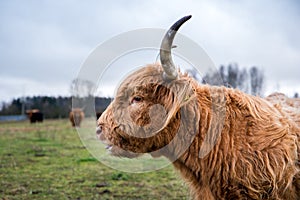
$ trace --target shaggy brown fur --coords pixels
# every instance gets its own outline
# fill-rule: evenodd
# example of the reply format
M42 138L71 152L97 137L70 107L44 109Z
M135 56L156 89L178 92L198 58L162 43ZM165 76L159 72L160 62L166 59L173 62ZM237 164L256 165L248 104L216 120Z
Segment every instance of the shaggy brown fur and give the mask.
M170 82L163 81L162 74L162 67L158 64L152 64L145 67L128 76L120 86L114 100L98 121L98 129L97 134L99 139L112 146L111 153L118 156L135 157L143 153L149 153L154 156L165 156L170 159L189 185L194 199L288 199L300 199L300 178L299 167L300 145L299 141L300 135L300 125L295 123L299 109L293 113L271 103L263 99L245 94L239 91L222 87L214 87L206 85L200 85L193 79L184 74L179 74L178 78Z
M84 113L82 109L80 108L73 108L71 112L69 114L69 118L71 123L73 127L80 127L80 125L82 121L84 118Z

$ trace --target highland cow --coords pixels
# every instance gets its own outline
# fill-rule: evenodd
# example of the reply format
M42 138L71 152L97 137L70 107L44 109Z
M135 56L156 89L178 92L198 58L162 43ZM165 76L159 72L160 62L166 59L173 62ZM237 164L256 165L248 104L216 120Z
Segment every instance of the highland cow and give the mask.
M70 113L69 116L69 118L73 127L80 127L80 125L85 116L83 110L80 108L73 108Z
M197 81L185 74L180 73L175 67L171 55L172 42L177 31L182 24L191 17L187 16L181 19L170 28L162 41L160 52L160 63L150 64L130 74L120 85L114 99L98 120L97 135L100 140L106 144L108 149L112 155L133 158L148 152L154 157L164 156L171 160L189 186L193 199L288 199L293 200L300 199L300 164L299 160L300 152L300 125L295 123L297 113L288 112L273 103L259 97L248 95L237 90L223 87L200 85Z
M285 95L282 93L275 92L266 97L266 101L267 100L275 104L277 104L281 105L285 107L289 107L297 109L300 109L300 98L290 98Z
M300 127L300 99L298 98L289 98L285 95L282 93L280 93L276 92L266 97L266 101L267 100L272 103L274 107L276 107L280 110L284 111L291 119L293 121Z
M30 121L30 123L43 122L44 116L42 112L39 112L41 111L37 109L33 109L31 110L27 110L26 113Z

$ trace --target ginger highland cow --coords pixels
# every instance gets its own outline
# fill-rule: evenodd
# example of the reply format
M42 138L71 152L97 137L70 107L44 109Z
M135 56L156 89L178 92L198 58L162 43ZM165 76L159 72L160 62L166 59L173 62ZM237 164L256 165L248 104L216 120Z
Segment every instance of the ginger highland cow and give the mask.
M69 118L71 123L73 127L80 127L80 125L85 116L83 110L80 108L73 108L69 114Z
M171 160L189 186L193 199L205 200L218 199L279 199L300 200L300 142L299 109L287 112L283 105L277 104L258 97L248 95L236 90L223 87L215 87L207 85L201 85L194 79L177 71L171 57L171 49L174 36L181 25L192 16L182 18L171 27L162 41L160 53L161 64L150 64L132 73L123 81L118 89L114 100L98 120L97 135L100 140L105 143L112 155L133 158L145 153L150 153L153 157L164 156Z

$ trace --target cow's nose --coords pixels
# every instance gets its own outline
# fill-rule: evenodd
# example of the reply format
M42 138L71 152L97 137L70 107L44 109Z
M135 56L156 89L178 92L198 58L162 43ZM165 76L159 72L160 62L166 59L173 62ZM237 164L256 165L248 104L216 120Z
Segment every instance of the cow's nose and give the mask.
M102 126L100 124L96 129L96 134L99 135L102 133Z

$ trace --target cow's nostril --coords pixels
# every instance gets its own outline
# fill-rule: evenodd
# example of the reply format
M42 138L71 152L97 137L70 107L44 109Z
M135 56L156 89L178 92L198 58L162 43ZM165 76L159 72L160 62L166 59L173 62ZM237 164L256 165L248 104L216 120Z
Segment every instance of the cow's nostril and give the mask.
M96 134L99 135L101 134L102 130L102 126L101 125L97 127L96 130Z

